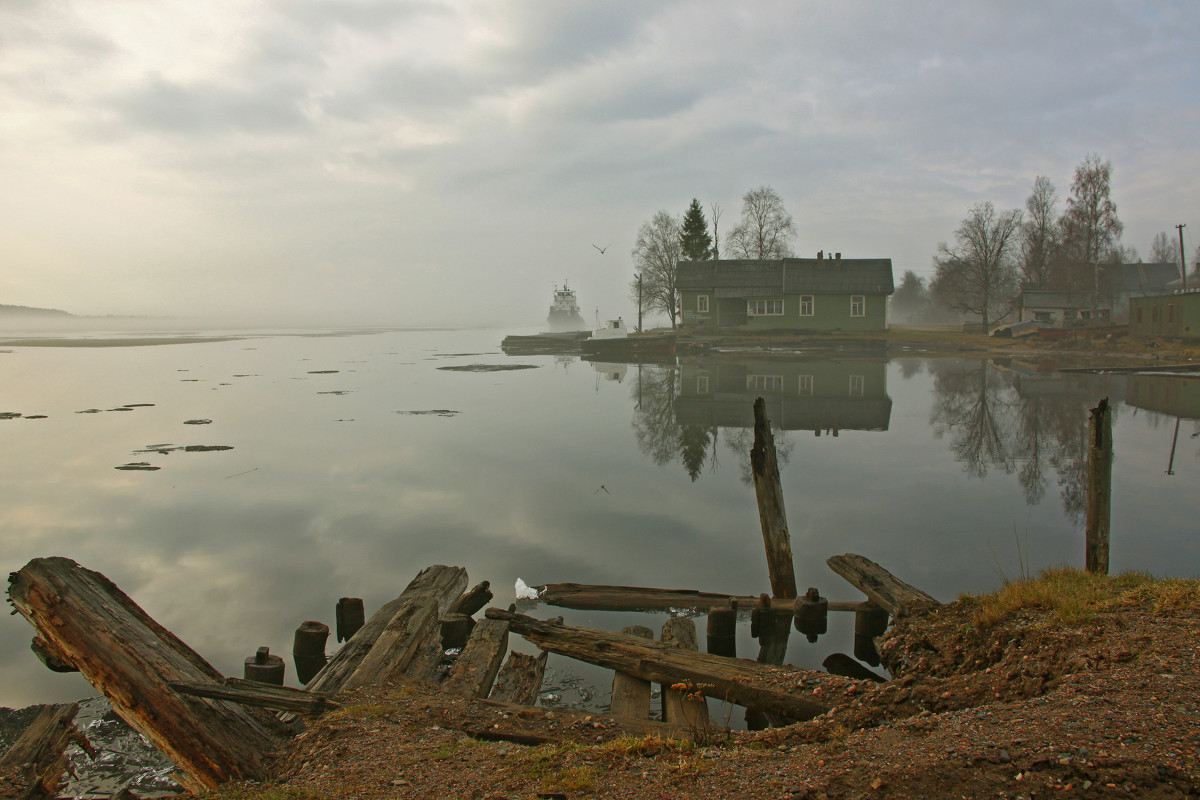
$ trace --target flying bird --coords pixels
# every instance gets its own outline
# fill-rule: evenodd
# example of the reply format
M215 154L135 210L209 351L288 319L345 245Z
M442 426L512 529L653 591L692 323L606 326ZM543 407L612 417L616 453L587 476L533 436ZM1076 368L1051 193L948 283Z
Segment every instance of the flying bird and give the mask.
M595 244L591 245L596 249L602 254L604 254L609 247L611 247L611 242L610 245L603 247L605 248L601 248Z

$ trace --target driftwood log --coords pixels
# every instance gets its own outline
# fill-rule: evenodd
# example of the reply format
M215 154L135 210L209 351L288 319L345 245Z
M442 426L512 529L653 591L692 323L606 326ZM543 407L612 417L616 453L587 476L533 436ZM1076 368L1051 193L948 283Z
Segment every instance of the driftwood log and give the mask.
M552 624L499 608L490 608L485 612L488 618L509 621L513 632L520 634L540 648L608 668L622 671L644 680L671 684L683 681L692 684L705 695L803 720L812 718L826 711L828 706L811 700L811 690L795 689L799 678L821 682L829 680L825 673L806 670L781 670L742 659L730 659L705 653L693 652L617 633Z
M442 686L448 692L476 698L487 698L507 650L509 624L504 620L487 619L476 625Z
M65 558L36 558L10 577L9 595L14 605L63 660L78 669L89 682L107 697L119 715L185 772L177 780L188 790L199 791L233 779L261 780L266 777L265 756L277 748L280 739L238 704L180 694L169 687L172 682L220 684L225 678L166 628L159 625L106 577Z
M826 562L831 569L865 594L876 604L887 611L893 617L902 617L919 608L940 605L939 601L923 591L900 580L878 564L855 553L829 557Z
M62 783L62 777L69 767L65 750L72 741L79 743L91 753L91 748L73 723L79 708L78 702L59 705L46 706L0 759L0 775L12 777L14 773L24 784L23 797L55 797Z
M765 400L759 396L754 403L754 441L750 454L751 469L755 489L773 597L795 598L797 594L792 551L773 436L765 411Z
M739 608L748 613L758 602L758 596L724 594L694 590L568 583L551 583L535 587L539 593L538 602L553 606L583 610L628 611L665 611L673 609L693 609L706 612L714 607L729 606L731 600L736 601ZM793 614L798 600L790 598L771 598L772 610ZM870 605L861 601L843 602L828 602L829 611L857 611Z
M489 698L494 701L530 706L534 705L541 688L547 661L548 653L543 651L537 656L512 651L496 677Z
M256 681L230 677L219 685L208 683L199 684L176 682L170 684L171 688L181 693L214 699L226 700L240 704L308 715L315 715L342 707L330 695L282 686L275 686Z

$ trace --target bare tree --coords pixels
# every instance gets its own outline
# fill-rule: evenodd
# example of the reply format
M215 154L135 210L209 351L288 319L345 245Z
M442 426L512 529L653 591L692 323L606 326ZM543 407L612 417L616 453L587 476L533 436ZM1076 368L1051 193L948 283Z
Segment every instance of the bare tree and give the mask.
M1116 205L1110 198L1112 166L1110 161L1101 162L1097 154L1088 155L1076 169L1072 183L1072 196L1068 198L1066 211L1060 221L1064 250L1069 263L1073 266L1069 288L1090 289L1098 296L1100 289L1100 264L1106 261L1120 239L1124 227L1118 218Z
M936 272L932 285L933 295L944 305L954 310L979 314L982 319L984 330L988 330L992 311L1011 299L1016 287L1016 271L1013 254L1022 217L1020 210L997 213L991 201L974 205L955 233L956 243L952 249L944 242L938 244L934 262Z
M664 312L668 317L674 330L679 313L677 297L677 263L683 255L680 239L681 225L679 220L664 210L656 213L652 219L641 226L632 254L636 272L630 289L634 297L638 296L640 280L640 294L643 307Z
M745 259L777 259L793 255L791 241L796 235L794 220L784 207L782 200L773 188L764 185L749 191L743 197L742 218L728 236L729 248L735 257Z
M719 221L722 213L722 209L718 203L715 202L711 204L710 209L712 220L713 231L712 242L712 256L713 260L719 260L720 256L719 251Z
M1150 258L1150 263L1165 263L1176 264L1180 262L1177 240L1166 232L1159 232L1154 238L1151 245Z
M1026 288L1040 289L1049 286L1051 278L1051 255L1056 244L1056 208L1057 199L1053 183L1045 176L1038 176L1035 180L1032 192L1025 204L1027 214L1020 231L1020 268L1022 285Z

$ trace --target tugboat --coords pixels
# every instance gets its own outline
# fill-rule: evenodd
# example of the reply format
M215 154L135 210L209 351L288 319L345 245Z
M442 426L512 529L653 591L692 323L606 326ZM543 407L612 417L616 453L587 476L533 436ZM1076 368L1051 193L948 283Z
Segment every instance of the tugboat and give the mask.
M560 290L556 285L553 301L549 310L548 323L551 332L558 332L581 331L587 329L584 320L580 314L574 290L570 290L565 282Z

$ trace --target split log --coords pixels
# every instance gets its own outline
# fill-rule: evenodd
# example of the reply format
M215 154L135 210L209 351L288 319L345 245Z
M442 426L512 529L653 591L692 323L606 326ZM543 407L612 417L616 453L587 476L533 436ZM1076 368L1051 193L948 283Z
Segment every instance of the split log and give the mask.
M62 777L69 767L66 748L73 740L85 745L86 741L73 723L79 708L78 702L59 705L46 706L0 759L0 775L8 776L19 770L28 769L29 784L25 790L25 797L55 797L62 782Z
M700 689L685 682L681 684L665 684L662 689L662 698L663 718L665 722L692 726L697 729L707 729L710 724L707 702ZM673 617L664 622L659 641L665 645L673 646L681 650L694 652L698 651L698 637L694 621L686 618Z
M342 707L327 694L233 678L226 678L223 684L170 682L169 686L176 691L193 696L230 701L236 703L279 711L286 711L303 714L315 715Z
M447 692L478 698L487 698L507 649L509 624L506 620L487 619L476 625L443 685Z
M941 604L930 595L900 580L879 565L862 556L854 554L845 554L828 558L827 563L831 569L865 594L872 601L894 617L902 617L919 608Z
M182 770L177 781L187 790L198 792L234 779L263 780L267 775L266 756L277 748L279 740L242 707L231 703L181 695L168 687L170 682L221 683L224 677L176 636L152 619L104 575L84 568L67 558L36 558L10 577L9 595L16 609L99 691L107 697L116 712Z
M754 401L754 441L750 454L750 460L773 596L783 598L795 598L797 594L792 553L774 441L763 398L759 397Z
M490 581L485 580L476 585L469 591L461 595L448 609L449 613L457 613L471 616L485 607L493 599L493 594L490 588Z
M758 601L758 596L722 594L695 590L564 583L554 583L534 587L539 593L538 601L553 606L584 610L627 611L664 611L674 609L694 609L705 613L715 607L728 606L732 600L743 610L750 610ZM772 598L771 609L787 613L794 613L796 600L788 598ZM830 601L827 608L832 611L855 611L867 604L860 601L848 602Z
M868 680L876 682L886 682L886 678L881 676L864 666L857 660L842 653L833 653L824 659L822 666L831 674L862 680Z
M610 705L610 713L614 716L642 719L648 719L650 715L651 693L651 682L618 670L614 672ZM622 628L622 634L653 641L653 631L649 628L638 624Z
M399 677L406 669L422 644L438 627L438 604L436 598L428 595L418 595L403 604L380 634L371 650L364 656L356 670L347 678L341 688L347 690L386 683Z
M664 683L688 682L700 688L705 695L743 705L759 707L798 719L809 719L825 712L828 706L811 700L810 690L796 688L801 677L821 682L829 680L827 674L808 670L783 670L740 659L731 659L704 653L683 651L677 648L616 633L551 624L522 615L496 608L486 610L487 618L510 621L512 630L541 648L611 669L620 670L649 681Z
M414 604L422 597L433 598L439 612L444 611L466 586L467 574L464 568L435 565L422 570L411 582L402 594L379 609L346 643L329 661L329 663L305 686L311 691L321 691L335 694L342 690L396 616L402 613L412 614L411 608L406 611L406 607ZM388 639L390 644L396 644L394 632ZM383 656L382 652L376 658L376 663Z
M534 705L540 691L547 661L548 653L543 650L537 657L512 650L497 676L489 697L492 700L528 706Z

